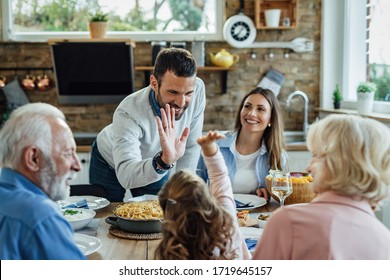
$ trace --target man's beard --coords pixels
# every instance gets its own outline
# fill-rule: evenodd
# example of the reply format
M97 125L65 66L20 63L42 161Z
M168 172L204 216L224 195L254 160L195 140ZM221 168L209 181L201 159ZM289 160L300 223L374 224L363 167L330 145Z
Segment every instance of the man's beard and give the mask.
M73 172L69 172L64 175L60 177L56 175L56 165L50 160L46 160L46 164L41 171L39 176L41 185L43 190L45 190L49 197L54 201L60 200L64 200L68 198L70 194L70 187L66 185L67 178L73 178L74 176Z
M158 89L157 98L157 103L159 104L160 108L164 108L165 110L165 106L166 104L162 101L161 92L160 94L160 89ZM175 119L176 121L180 120L183 115L185 111L188 107L187 104L182 108L182 113L178 115L177 115L175 110ZM171 102L170 104L169 102L170 107L174 109L177 109L177 106L173 103L175 102Z

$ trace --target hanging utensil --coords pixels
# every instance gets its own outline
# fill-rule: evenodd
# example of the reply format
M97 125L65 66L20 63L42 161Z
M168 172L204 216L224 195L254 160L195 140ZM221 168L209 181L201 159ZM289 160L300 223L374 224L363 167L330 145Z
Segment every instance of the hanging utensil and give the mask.
M286 48L291 49L295 52L299 53L313 51L314 49L314 41L310 39L304 38L296 38L291 41L287 42L276 42L278 41L270 42L255 42L253 43L248 47L253 48Z

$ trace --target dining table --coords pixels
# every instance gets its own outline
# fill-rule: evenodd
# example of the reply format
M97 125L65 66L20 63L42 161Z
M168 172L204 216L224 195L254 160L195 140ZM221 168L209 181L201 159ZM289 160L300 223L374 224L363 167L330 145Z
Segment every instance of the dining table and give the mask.
M107 206L96 211L95 219L100 219L96 232L96 236L102 243L101 247L96 251L87 256L87 260L151 260L155 259L155 251L161 239L131 239L114 236L110 230L111 225L105 222L106 217L114 216L114 211L117 206L123 204L123 202L112 202ZM272 197L271 200L264 205L260 207L250 210L251 213L271 212L280 206Z

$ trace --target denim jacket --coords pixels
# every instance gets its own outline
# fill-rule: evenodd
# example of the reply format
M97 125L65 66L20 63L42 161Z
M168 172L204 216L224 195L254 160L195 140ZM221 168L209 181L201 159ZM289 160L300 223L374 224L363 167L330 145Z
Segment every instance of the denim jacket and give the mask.
M223 156L228 169L229 176L232 183L236 172L236 157L234 152L235 148L234 147L238 133L235 132L225 134L225 138L218 141L217 142ZM262 188L266 187L266 183L265 179L268 174L270 169L268 161L268 151L264 142L263 141L258 158L256 160L256 174L258 182L257 186ZM198 165L197 170L197 174L207 182L208 180L208 174L206 166L205 166L203 157L201 155ZM282 165L283 170L287 163L287 154L284 150L281 157ZM255 193L256 188L254 188L253 193Z

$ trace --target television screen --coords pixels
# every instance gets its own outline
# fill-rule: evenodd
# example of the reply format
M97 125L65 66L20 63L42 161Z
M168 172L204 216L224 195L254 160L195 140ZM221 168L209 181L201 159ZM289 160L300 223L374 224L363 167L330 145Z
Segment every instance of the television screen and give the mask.
M133 46L128 42L114 42L108 41L104 42L74 42L65 41L52 43L51 46L58 97L61 104L82 104L105 103L118 103L125 97L134 91L134 77Z

